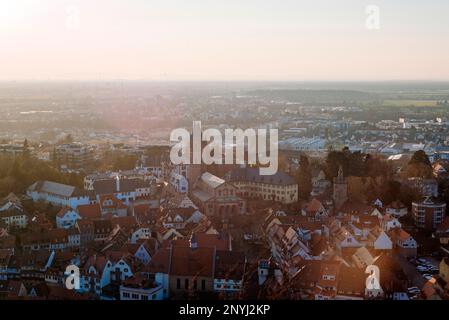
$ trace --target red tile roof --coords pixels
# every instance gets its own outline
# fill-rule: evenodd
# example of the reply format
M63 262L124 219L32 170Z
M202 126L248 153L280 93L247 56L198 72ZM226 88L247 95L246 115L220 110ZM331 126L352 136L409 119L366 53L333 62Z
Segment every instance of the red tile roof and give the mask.
M185 276L190 276L213 277L214 271L214 255L215 249L209 248L200 248L194 249L182 247L172 247L172 253L170 275Z
M77 207L77 210L81 217L85 219L101 218L101 210L99 205L97 204L90 204L88 205L81 205Z

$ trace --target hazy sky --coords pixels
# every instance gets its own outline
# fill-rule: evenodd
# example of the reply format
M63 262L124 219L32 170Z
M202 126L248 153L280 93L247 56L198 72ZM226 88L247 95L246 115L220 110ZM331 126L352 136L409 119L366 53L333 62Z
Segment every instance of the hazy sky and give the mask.
M0 80L37 79L107 79L192 80L449 80L449 0L312 0L308 1L290 0L0 0ZM377 5L379 9L379 29L367 29L367 5Z

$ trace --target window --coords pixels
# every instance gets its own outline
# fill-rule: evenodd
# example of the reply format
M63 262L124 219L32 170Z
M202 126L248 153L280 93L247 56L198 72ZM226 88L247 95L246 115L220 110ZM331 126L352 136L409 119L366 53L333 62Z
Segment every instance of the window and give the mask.
M184 286L186 290L189 288L189 280L187 279L185 279L185 283Z
M201 285L201 289L204 290L206 289L206 281L204 280L202 280Z
M177 286L176 284L177 289L180 289L181 285L181 281L178 277L177 282Z
M148 296L146 295L141 295L141 300L149 300Z
M197 290L197 281L196 278L193 282L194 289Z

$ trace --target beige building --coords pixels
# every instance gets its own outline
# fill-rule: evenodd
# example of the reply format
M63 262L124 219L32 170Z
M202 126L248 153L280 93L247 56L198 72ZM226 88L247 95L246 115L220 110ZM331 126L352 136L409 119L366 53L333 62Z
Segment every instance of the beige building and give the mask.
M227 216L235 214L246 214L246 202L238 196L238 189L232 184L216 176L207 172L202 174L190 195L192 200L199 208L202 213L208 216L216 215L223 216Z
M227 181L231 182L238 190L238 195L244 198L266 200L271 200L287 204L298 202L298 186L292 177L283 172L278 172L274 175L268 176L259 175L259 169L255 168L240 168L229 172L226 176Z

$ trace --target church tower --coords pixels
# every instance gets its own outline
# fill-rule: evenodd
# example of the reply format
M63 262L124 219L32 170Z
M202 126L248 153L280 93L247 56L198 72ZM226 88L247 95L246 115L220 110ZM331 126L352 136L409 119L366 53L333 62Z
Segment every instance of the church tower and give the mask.
M348 199L348 187L347 182L344 176L342 166L340 166L339 169L337 177L334 178L333 183L333 194L334 208L337 209L341 207Z

